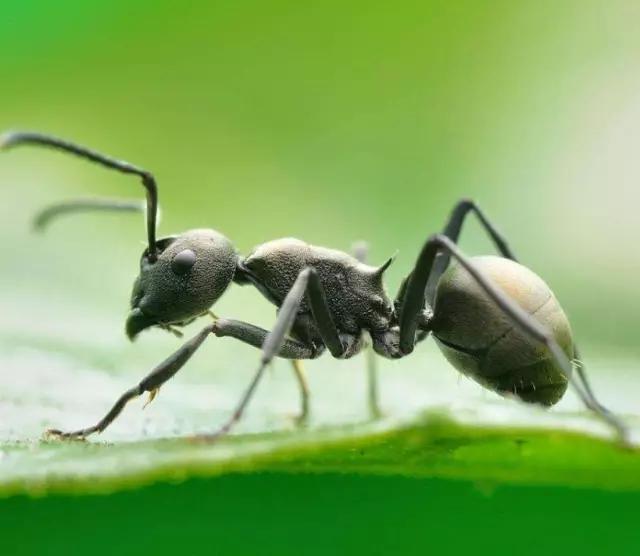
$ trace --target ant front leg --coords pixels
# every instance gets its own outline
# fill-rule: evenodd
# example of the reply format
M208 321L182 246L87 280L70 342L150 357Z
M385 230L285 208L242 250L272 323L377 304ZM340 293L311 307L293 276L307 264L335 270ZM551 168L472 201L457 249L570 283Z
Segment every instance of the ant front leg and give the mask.
M170 379L182 368L210 334L218 336L231 336L240 337L247 343L261 345L261 338L266 337L266 331L252 325L235 321L221 319L216 322L205 327L201 331L155 368L141 381L137 385L123 393L110 410L97 424L80 430L69 432L53 429L46 431L46 435L67 439L83 439L92 434L102 432L117 418L129 401L140 396L145 392L149 393L147 404L153 400L162 385ZM287 340L282 343L279 355L290 358L309 358L313 356L313 351L309 348L298 342Z
M174 353L159 365L137 385L123 393L110 410L98 423L90 427L71 432L65 432L55 429L50 429L45 434L66 439L82 439L92 434L102 432L117 418L128 402L144 393L149 391L149 402L153 400L160 387L177 373L198 349L209 335L213 332L215 325L209 325L182 346Z
M275 356L282 354L283 347L292 346L292 341L286 337L292 327L304 298L308 300L314 320L323 341L333 356L339 359L349 352L349 342L343 342L343 336L338 331L333 321L322 285L316 272L313 268L308 267L301 271L281 305L274 327L267 333L262 342L260 364L249 386L245 391L239 403L229 419L214 433L207 435L198 435L196 439L207 441L214 441L228 433L231 429L242 417L268 365ZM236 334L218 334L225 335L247 334L242 340L255 346L256 339L262 336L262 329L235 321L227 321L219 324L224 328L236 327ZM301 359L299 352L292 359Z
M405 285L400 318L400 332L399 349L405 355L412 352L415 342L416 334L425 302L425 287L434 268L434 262L439 251L444 250L456 259L488 296L521 331L545 346L560 368L567 381L571 384L584 405L615 430L622 443L628 443L628 430L620 420L598 402L589 386L574 377L572 363L554 337L551 331L541 324L531 315L524 310L489 279L461 252L450 238L439 234L429 238L419 255L416 265Z

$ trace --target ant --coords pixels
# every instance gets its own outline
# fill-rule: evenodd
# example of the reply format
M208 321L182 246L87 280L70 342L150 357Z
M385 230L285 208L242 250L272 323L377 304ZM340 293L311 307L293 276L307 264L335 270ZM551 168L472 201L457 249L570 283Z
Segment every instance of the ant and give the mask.
M360 257L286 237L259 245L246 257L241 257L227 237L212 229L197 229L157 240L158 193L155 178L149 171L53 136L30 132L9 132L0 138L0 150L22 145L38 145L69 153L122 173L139 176L146 191L146 203L101 199L76 199L50 206L38 215L35 225L41 228L60 214L86 210L145 211L148 245L140 259L140 273L134 284L125 332L132 341L140 332L154 326L179 334L179 328L211 312L211 308L232 283L253 286L277 308L277 320L270 331L242 321L213 317L215 319L119 398L108 413L96 425L72 432L48 431L51 436L81 439L106 429L130 400L148 391L150 402L164 383L176 374L210 335L233 338L262 350L258 369L232 415L216 432L198 437L210 441L227 433L243 414L268 365L275 356L294 361L306 409L306 385L298 361L317 358L327 349L334 358L349 359L362 350L367 334L375 354L390 359L405 357L430 333L450 364L491 391L548 407L560 401L570 382L586 407L611 426L623 442L628 440L627 428L595 398L582 365L572 363L579 358L568 319L553 293L541 278L519 263L505 240L475 203L465 199L456 204L442 233L431 235L422 247L414 267L402 283L395 300L388 298L382 278L393 257L377 268L364 263L361 248ZM466 216L474 213L501 256L467 257L456 245Z

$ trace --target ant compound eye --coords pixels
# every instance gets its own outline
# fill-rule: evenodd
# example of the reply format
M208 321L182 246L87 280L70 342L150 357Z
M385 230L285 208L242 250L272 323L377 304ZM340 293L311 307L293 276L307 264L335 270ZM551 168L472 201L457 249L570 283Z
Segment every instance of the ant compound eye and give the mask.
M174 273L180 275L186 274L193 266L196 261L196 256L195 252L189 249L184 249L186 250L181 251L175 255L171 262L171 267Z

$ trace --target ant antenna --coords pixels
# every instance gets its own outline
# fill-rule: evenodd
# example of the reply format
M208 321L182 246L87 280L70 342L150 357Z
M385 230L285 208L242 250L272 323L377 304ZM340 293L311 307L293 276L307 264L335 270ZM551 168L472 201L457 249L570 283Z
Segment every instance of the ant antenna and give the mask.
M158 195L155 179L151 173L126 162L109 157L73 143L51 136L34 132L10 132L0 136L0 150L6 149L16 146L27 144L43 146L70 153L122 173L136 175L140 177L146 190L148 251L148 260L154 263L157 258L156 233L156 226L158 206Z

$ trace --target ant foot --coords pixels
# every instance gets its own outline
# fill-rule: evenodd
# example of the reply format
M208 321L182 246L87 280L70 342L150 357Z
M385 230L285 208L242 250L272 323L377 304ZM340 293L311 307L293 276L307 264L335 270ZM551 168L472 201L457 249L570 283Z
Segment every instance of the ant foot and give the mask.
M293 417L293 421L296 427L303 428L309 424L310 412L306 410L294 416Z
M56 429L47 429L43 434L44 439L51 439L51 438L63 440L86 441L86 436L91 433L83 430L79 431L69 432L64 432L60 430Z

